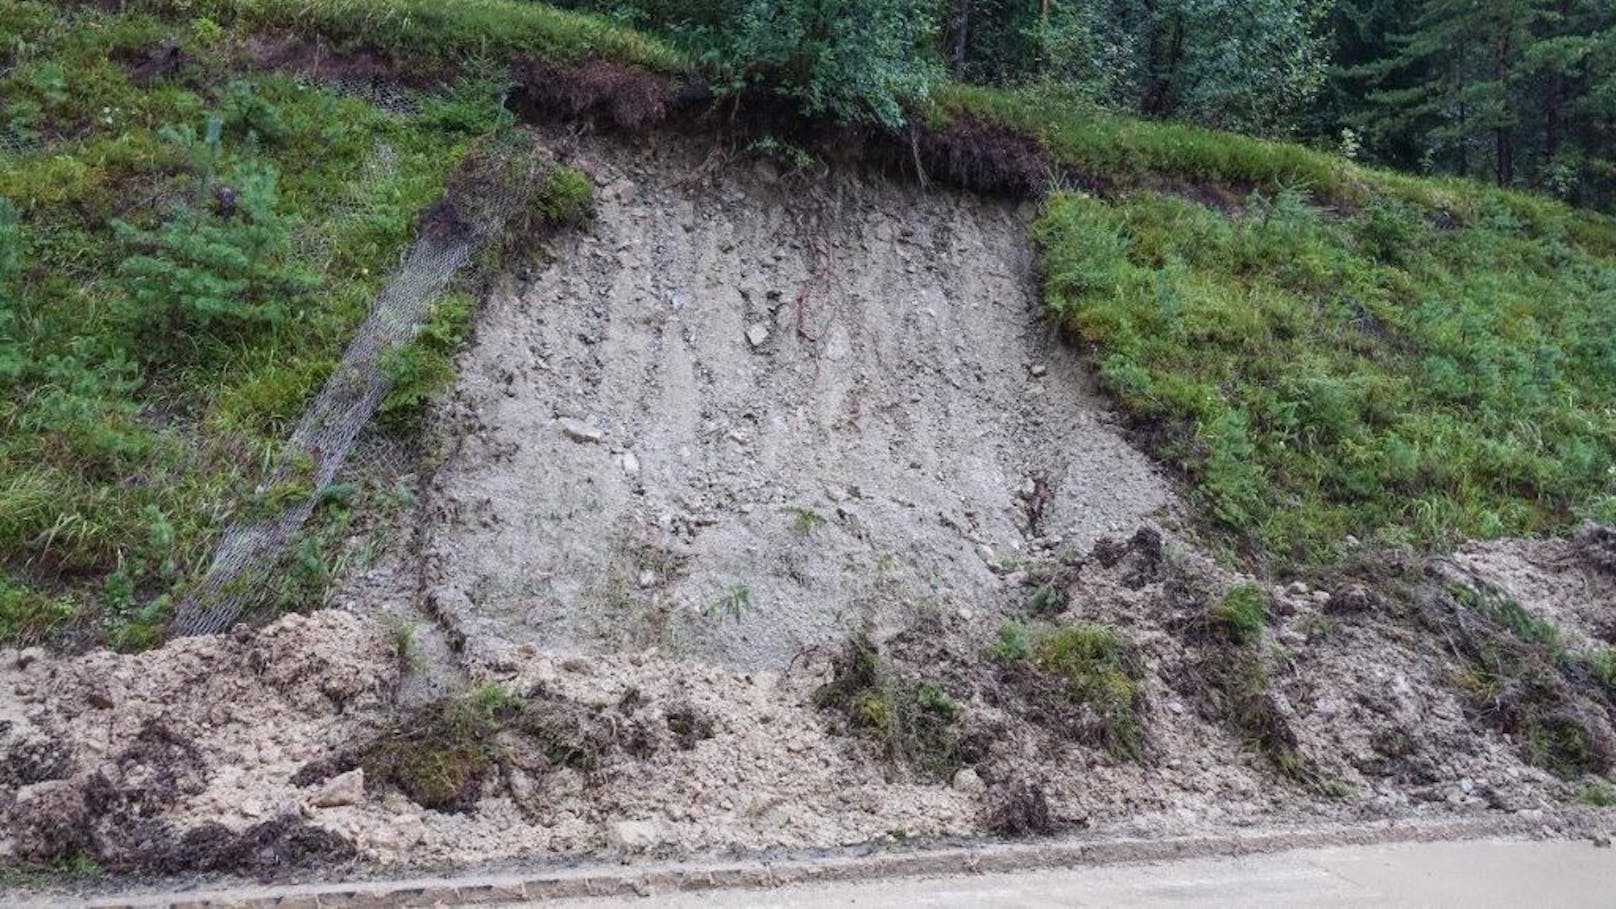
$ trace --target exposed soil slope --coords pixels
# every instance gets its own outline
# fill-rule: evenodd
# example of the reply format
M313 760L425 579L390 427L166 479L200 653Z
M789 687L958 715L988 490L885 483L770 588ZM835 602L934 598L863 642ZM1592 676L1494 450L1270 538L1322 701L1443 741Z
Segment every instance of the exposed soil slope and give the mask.
M534 642L548 650L615 650L626 644L662 644L737 668L784 667L801 648L839 638L861 624L900 627L922 612L1003 611L995 563L1022 558L1040 542L1086 546L1169 507L1170 494L1150 462L1122 442L1089 392L1082 367L1042 318L1026 241L1029 212L961 195L851 177L816 180L730 172L711 190L696 185L704 161L690 145L634 150L597 140L577 148L569 160L603 185L595 227L525 288L490 301L462 370L448 431L455 452L439 476L429 546L434 607L471 641Z

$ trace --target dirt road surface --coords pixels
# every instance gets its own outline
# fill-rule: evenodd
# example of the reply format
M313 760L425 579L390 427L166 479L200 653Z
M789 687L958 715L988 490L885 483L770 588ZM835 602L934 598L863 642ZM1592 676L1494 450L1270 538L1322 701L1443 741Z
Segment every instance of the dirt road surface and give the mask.
M691 893L644 902L662 907L726 907L814 909L845 906L914 907L1146 907L1164 906L1315 907L1489 907L1588 907L1612 904L1611 882L1616 871L1616 852L1584 842L1485 841L1453 843L1398 844L1326 848L1270 855L1072 869L784 888L766 892ZM620 898L549 904L570 907L621 905Z

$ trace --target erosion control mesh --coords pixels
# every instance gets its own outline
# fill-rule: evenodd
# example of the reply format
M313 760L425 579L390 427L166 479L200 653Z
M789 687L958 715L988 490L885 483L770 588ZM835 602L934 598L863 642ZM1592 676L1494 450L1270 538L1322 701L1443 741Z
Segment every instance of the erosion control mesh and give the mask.
M469 159L442 199L423 215L416 240L351 341L341 361L291 435L276 468L260 487L260 495L276 503L272 512L227 527L206 574L178 608L172 630L181 636L222 632L263 599L263 593L291 543L341 469L362 430L392 387L386 365L390 354L412 341L454 275L517 213L529 207L534 192L551 166L528 136L517 133ZM277 490L292 490L289 496L268 495Z

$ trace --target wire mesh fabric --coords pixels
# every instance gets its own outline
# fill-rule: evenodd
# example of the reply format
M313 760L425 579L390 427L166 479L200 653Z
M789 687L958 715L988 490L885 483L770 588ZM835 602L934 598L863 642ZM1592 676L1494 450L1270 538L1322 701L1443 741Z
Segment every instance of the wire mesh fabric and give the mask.
M281 560L327 489L338 475L361 432L387 396L393 382L385 367L389 355L412 341L429 316L432 306L478 249L498 234L508 217L526 207L549 164L526 134L514 133L484 153L473 153L443 198L422 217L417 238L349 344L337 369L318 393L291 434L276 467L259 489L293 488L298 494L274 514L232 524L226 529L205 575L177 608L172 630L180 636L223 632L261 600Z

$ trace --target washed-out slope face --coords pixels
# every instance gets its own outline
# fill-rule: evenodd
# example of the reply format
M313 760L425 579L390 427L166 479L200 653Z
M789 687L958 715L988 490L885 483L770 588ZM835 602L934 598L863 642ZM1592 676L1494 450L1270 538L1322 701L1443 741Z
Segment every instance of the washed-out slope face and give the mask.
M850 177L819 181L728 173L715 192L691 186L702 159L691 150L636 151L591 142L572 161L602 185L597 223L527 286L488 303L450 409L451 458L438 477L438 520L429 528L430 594L437 611L475 642L531 642L561 650L665 643L736 666L783 666L800 650L867 624L893 628L925 610L992 612L1000 606L999 571L1038 546L1091 544L1169 506L1170 495L1154 468L1111 430L1077 360L1041 317L1027 237L1029 211L972 197Z

